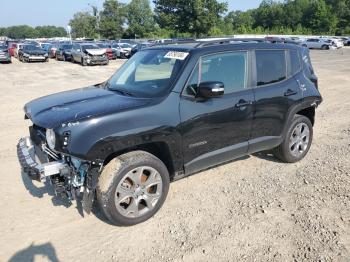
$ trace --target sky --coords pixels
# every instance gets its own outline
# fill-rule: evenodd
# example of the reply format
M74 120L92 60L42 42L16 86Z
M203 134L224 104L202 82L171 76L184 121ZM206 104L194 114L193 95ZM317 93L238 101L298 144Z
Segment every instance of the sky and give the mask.
M104 1L102 0L62 0L58 1L48 0L17 0L13 1L5 0L0 0L0 7L9 7L4 9L0 16L0 27L5 27L15 25L22 25L24 24L32 26L44 25L67 26L74 13L81 11L85 11L89 10L89 4L97 5L100 9ZM261 1L262 0L227 0L229 7L229 11L234 10L245 10L258 7ZM120 0L121 2L128 3L128 0ZM218 0L221 2L226 2L223 0Z

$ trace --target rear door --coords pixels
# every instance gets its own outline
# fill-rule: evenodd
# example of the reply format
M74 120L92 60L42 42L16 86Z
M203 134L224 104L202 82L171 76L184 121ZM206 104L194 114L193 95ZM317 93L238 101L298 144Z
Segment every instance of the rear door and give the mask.
M268 49L270 50L255 50L255 66L256 86L254 89L255 98L254 109L254 120L252 125L251 136L249 143L249 152L251 153L271 148L278 145L282 139L284 129L290 110L302 100L302 91L296 79L293 75L291 67L291 56L289 50Z
M254 99L253 92L249 83L249 56L247 51L240 51L238 52L227 52L204 56L199 61L192 74L189 81L184 89L180 102L181 132L183 139L183 149L185 168L186 173L192 173L200 170L235 158L246 154L248 149L248 141L250 134L253 114L252 105ZM196 89L201 82L206 82L208 81L219 81L224 83L225 92L222 97L204 100L196 99Z

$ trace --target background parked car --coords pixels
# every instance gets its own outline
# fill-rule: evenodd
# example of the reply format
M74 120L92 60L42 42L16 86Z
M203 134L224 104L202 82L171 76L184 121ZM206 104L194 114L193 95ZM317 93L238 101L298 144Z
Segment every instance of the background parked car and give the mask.
M14 51L16 46L16 42L8 42L7 47L8 45L8 49L10 56L14 57Z
M25 44L19 49L18 56L19 61L26 62L31 62L35 61L42 62L47 62L48 60L48 53L39 47L38 46Z
M119 58L129 58L131 53L132 46L130 44L126 43L116 43L112 45L112 48L116 51L118 59Z
M67 61L71 61L71 50L73 45L71 44L61 44L58 47L57 51L56 49L56 60Z
M333 45L332 41L327 39L317 38L311 38L309 39L308 39L302 43L302 46L306 47L310 49L320 49L325 50L330 49Z
M40 47L45 51L48 53L49 53L49 49L52 47L52 43L40 43Z
M117 52L114 50L113 50L111 45L107 43L97 43L97 47L98 46L103 49L105 49L107 56L109 60L115 60L117 57Z
M74 43L72 49L72 62L77 62L81 64L83 66L90 65L94 65L99 64L106 65L110 62L109 61L107 57L105 49L102 49L96 45L91 43Z
M52 44L49 48L48 51L49 58L55 58L56 56L56 52L58 48L59 44L57 43Z
M134 55L134 54L143 49L151 46L152 44L148 42L142 42L144 43L140 43L135 46L131 49L130 56L130 57Z
M9 63L13 62L11 60L11 54L10 56L9 51L7 46L3 44L4 45L0 45L0 62L5 62Z

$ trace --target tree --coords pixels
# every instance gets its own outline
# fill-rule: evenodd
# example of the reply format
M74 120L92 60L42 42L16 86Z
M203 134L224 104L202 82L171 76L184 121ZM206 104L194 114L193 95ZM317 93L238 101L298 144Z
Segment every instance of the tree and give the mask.
M331 7L326 4L324 0L318 0L320 1L316 1L312 2L311 7L312 12L310 15L309 22L309 26L314 32L319 33L327 33L334 34L336 30L337 20L337 18L333 12L332 13Z
M137 37L142 38L146 36L150 36L155 29L155 23L152 10L150 4L148 0L132 0L130 4L127 7L127 15L126 15L128 27L126 31L126 37L131 38Z
M105 0L103 5L103 9L100 13L100 26L99 30L102 37L109 39L117 39L122 37L124 32L123 27L126 21L125 4L120 3L116 0Z
M9 38L18 39L32 38L36 38L37 37L37 33L35 29L27 25L20 25L18 26L13 26L9 27L6 29L6 33Z
M225 18L226 23L227 23L231 24L233 32L236 33L245 33L250 30L253 26L255 22L252 11L248 11L244 12L240 11L231 11Z
M66 31L63 27L49 26L38 26L35 28L37 37L42 38L62 37L66 37L67 36L67 32Z
M170 30L174 30L177 33L189 33L192 35L197 37L202 36L206 36L213 27L216 27L221 17L227 9L227 3L220 3L215 0L194 0L190 1L186 0L154 0L156 16L156 19L161 28L165 28Z
M94 38L98 36L97 27L97 18L88 12L79 12L75 14L74 13L73 19L70 20L69 25L71 26L72 30L71 32L73 37L77 38L78 37Z

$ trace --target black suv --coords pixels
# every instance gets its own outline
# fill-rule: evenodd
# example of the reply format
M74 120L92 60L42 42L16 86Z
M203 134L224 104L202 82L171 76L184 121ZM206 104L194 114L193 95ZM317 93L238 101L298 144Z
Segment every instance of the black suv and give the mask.
M83 191L82 206L89 213L95 197L108 220L117 225L133 225L147 220L159 210L167 195L170 182L187 176L207 168L259 151L272 150L277 158L288 163L299 161L307 154L312 141L315 110L322 100L307 49L295 45L223 41L211 41L158 46L145 49L137 53L128 61L106 82L85 88L54 94L34 100L25 105L25 118L31 120L30 137L22 138L17 146L19 159L24 171L33 179L42 181L50 178L57 194L73 199Z

